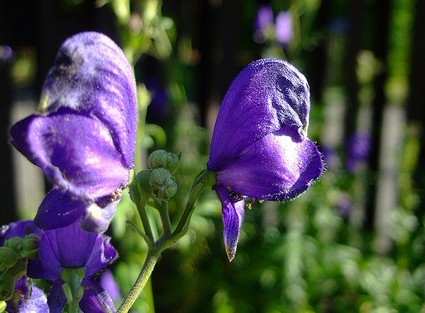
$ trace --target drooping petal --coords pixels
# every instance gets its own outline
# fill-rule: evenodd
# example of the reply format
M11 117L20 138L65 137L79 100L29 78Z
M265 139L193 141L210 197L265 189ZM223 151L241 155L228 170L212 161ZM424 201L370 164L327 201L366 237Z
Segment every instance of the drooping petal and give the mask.
M17 123L11 128L12 144L31 161L42 168L44 172L52 181L56 185L80 198L91 201L110 196L117 192L119 188L125 186L129 178L129 170L124 166L114 145L110 130L98 120L77 114L68 109L64 108L47 116L33 115Z
M111 313L116 311L112 300L108 293L96 282L91 279L88 279L83 282L84 289L84 293L82 298L80 301L79 305L82 311L84 312L99 313L103 313L107 312Z
M39 110L50 112L55 111L59 108L65 106L73 109L84 115L99 119L113 134L113 141L123 158L123 164L127 167L133 167L137 122L136 86L133 69L121 49L109 38L102 34L94 32L84 32L72 36L63 43L55 62L45 81Z
M247 147L271 133L277 132L284 128L290 128L294 137L299 138L305 135L307 129L310 104L309 86L304 76L294 67L283 60L271 59L262 59L251 63L241 71L230 86L220 107L213 133L210 150L210 157L208 163L208 168L214 171L220 171L227 167Z
M236 202L234 202L230 195L228 190L222 185L216 185L214 188L216 191L222 204L222 215L224 227L223 228L223 234L225 247L226 251L229 261L233 259L236 253L240 230L242 224L244 213L244 200L240 200Z
M297 141L292 140L290 136L282 135L269 134L246 148L240 156L229 166L223 171L217 173L217 182L228 187L232 190L243 195L265 200L276 200L280 201L294 197L306 190L311 184L315 180L322 174L323 168L323 164L320 153L314 143L307 138Z
M113 262L118 256L116 249L111 245L110 241L110 237L102 235L98 235L94 244L89 258L86 263L85 268L86 272L86 276L90 276L94 274L107 266Z

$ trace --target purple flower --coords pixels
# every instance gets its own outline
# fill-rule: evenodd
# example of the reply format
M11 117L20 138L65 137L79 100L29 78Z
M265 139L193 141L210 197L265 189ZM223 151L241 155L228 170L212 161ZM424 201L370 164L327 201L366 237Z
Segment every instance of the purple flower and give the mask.
M32 162L42 168L46 176L51 180L55 187L47 196L35 219L36 224L42 228L62 227L71 224L83 214L87 215L87 208L94 203L101 208L106 207L120 198L121 190L127 186L133 166L137 121L136 89L133 70L120 48L110 39L104 35L93 32L85 32L73 36L64 42L54 64L45 81L38 113L34 114L15 124L11 129L12 144ZM47 204L55 204L59 198L64 202L60 215L55 210L60 206ZM72 214L68 214L67 208L73 208ZM103 227L110 221L103 221ZM53 220L58 223L55 227Z
M258 9L256 17L254 21L254 29L257 31L262 31L273 24L274 20L273 12L271 7L270 5L262 4Z
M371 138L369 133L363 132L356 132L349 137L346 143L346 166L348 171L353 172L357 169L358 165L369 157L371 146Z
M96 275L114 261L117 257L117 252L110 243L110 238L104 235L98 233L85 231L81 229L78 223L74 223L66 227L45 231L41 238L38 259L28 261L28 276L34 278L41 278L49 280L53 282L48 299L49 306L51 312L61 312L66 303L66 298L62 287L64 283L62 275L64 268L84 268L84 277L81 283L84 289L83 295L79 304L83 312L104 312L115 311L111 298L109 296L96 280Z
M228 256L230 260L234 257L243 217L244 197L266 200L280 201L293 198L304 191L322 174L323 164L321 156L315 144L306 137L310 109L309 86L304 76L294 67L285 61L274 59L263 59L252 62L238 75L229 88L220 107L212 138L209 160L207 166L209 170L216 172L217 183L214 187L222 203L222 211L224 226L224 240Z
M264 42L266 35L266 30L274 24L274 18L273 11L270 5L266 5L264 4L259 7L259 8L256 15L253 26L254 28L254 37L257 42L260 43Z
M290 12L282 11L276 16L276 39L280 44L284 45L288 44L292 40L294 35L293 32L293 25L292 16Z

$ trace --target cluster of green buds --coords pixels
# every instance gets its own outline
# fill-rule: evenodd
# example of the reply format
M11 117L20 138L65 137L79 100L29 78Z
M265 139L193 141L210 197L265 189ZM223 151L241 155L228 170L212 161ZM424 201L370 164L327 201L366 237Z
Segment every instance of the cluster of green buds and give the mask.
M177 185L172 173L175 173L180 163L180 156L163 150L156 150L148 156L148 169L143 170L136 175L133 186L130 186L132 192L132 197L138 197L135 193L139 194L142 192L148 196L152 196L163 201L167 201L177 193Z
M0 301L7 300L13 296L15 281L24 275L26 272L28 258L33 258L37 256L40 238L34 234L29 234L24 237L15 237L5 240L4 246L0 247Z

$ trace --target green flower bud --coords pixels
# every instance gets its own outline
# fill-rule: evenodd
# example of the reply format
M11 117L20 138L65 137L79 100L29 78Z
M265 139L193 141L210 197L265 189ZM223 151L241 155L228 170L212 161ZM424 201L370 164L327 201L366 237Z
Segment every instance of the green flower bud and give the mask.
M4 246L8 247L18 252L21 250L22 250L22 244L23 238L18 236L17 236L10 238L6 240L5 241Z
M9 247L3 246L1 247L0 248L0 271L2 271L11 267L18 262L19 258L19 256L17 252L13 249Z
M170 153L164 150L156 150L149 155L148 160L148 165L151 169L160 168L164 168L168 170L172 173L174 173L177 169L179 165L180 161L180 157L174 154L175 153Z
M20 256L26 258L32 258L37 256L40 239L40 237L35 234L30 234L26 236L25 236L23 240L22 246L23 246Z
M7 303L4 301L0 301L0 312L4 312L6 309Z
M8 273L4 273L0 275L0 301L6 300L10 299L13 295L14 291L15 280L12 275Z
M155 168L152 172L149 178L149 182L152 189L153 194L158 198L166 201L176 194L177 189L177 185L173 177L169 171L164 168Z

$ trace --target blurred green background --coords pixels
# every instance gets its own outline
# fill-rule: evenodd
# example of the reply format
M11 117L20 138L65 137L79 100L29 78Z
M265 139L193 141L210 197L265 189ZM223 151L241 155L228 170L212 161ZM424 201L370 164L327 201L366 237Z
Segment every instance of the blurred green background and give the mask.
M213 191L203 193L193 216L189 233L163 255L154 272L151 282L134 308L134 312L182 313L201 312L221 313L282 312L425 312L425 239L424 235L425 145L424 139L425 107L425 1L385 0L278 0L264 1L244 0L90 0L0 0L0 224L6 224L18 218L32 218L49 185L37 169L10 148L8 131L10 124L35 110L45 76L65 38L79 31L94 30L107 34L122 47L135 69L139 95L140 125L136 165L139 170L145 167L147 154L157 148L183 154L177 177L179 192L170 202L170 210L176 218L182 212L190 185L196 174L204 168L208 157L209 142L220 101L231 81L248 62L261 57L276 57L289 60L305 74L311 85L311 107L309 137L317 142L327 164L327 170L321 179L299 198L285 203L268 202L254 205L246 214L236 258L229 264L223 246L220 202ZM146 251L142 238L124 224L126 218L140 224L129 196L125 194L109 232L122 257L111 268L124 296L140 270ZM161 231L157 212L150 210L152 222Z

